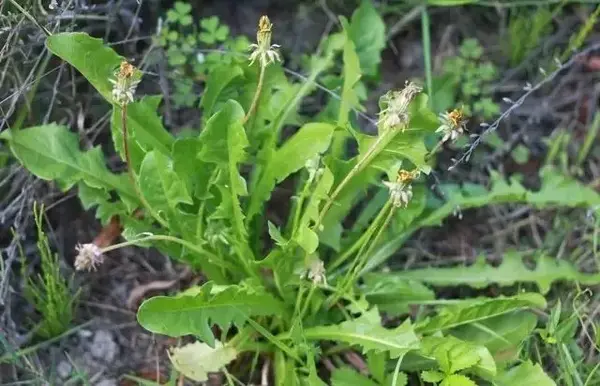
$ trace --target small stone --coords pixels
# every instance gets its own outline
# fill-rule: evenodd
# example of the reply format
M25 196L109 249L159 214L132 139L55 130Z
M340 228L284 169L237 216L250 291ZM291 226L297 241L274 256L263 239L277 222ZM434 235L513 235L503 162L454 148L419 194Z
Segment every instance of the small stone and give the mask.
M94 335L93 341L90 350L93 357L97 359L102 359L106 363L110 363L114 360L118 353L118 344L114 341L113 336L109 331L103 330L98 330Z
M65 379L69 377L72 371L72 365L67 361L62 360L57 366L57 373L59 377Z
M118 386L117 381L113 379L103 379L96 383L95 382L95 386Z
M92 331L85 329L83 329L78 331L78 335L82 338L88 338L92 336L93 335Z

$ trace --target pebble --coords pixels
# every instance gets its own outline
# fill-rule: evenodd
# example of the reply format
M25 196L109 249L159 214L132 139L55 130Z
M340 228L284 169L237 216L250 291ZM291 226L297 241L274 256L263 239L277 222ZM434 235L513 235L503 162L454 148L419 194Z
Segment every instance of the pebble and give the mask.
M109 363L113 362L117 355L119 347L115 341L111 332L104 330L99 330L95 332L92 344L91 343L90 351L93 357L97 359L101 359L104 363Z
M95 386L117 386L117 381L113 379L103 379L96 383L95 382Z
M72 371L72 366L68 361L64 360L57 365L57 373L59 377L65 379L69 377Z

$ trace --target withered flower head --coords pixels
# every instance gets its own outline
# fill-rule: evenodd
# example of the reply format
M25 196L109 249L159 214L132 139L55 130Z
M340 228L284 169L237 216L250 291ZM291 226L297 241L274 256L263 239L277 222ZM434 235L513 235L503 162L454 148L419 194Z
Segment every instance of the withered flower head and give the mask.
M407 82L403 90L395 91L390 91L383 95L380 100L380 104L382 107L379 116L378 124L380 131L395 130L405 130L409 121L409 114L408 109L410 104L417 94L422 91L421 87L412 82Z
M133 102L136 88L140 81L137 72L137 70L133 65L126 61L122 61L118 69L115 74L115 79L108 79L113 84L112 95L114 101L121 106Z
M254 51L249 55L250 65L254 63L254 61L258 59L262 67L269 65L267 64L277 61L281 61L279 54L277 50L280 46L275 44L271 45L272 29L273 25L267 15L262 15L259 21L257 33L257 44L251 44L250 47Z
M76 247L77 254L74 264L75 269L79 271L84 270L90 271L92 270L96 270L96 266L102 264L104 260L104 256L101 249L96 245L92 243L85 244L78 244Z

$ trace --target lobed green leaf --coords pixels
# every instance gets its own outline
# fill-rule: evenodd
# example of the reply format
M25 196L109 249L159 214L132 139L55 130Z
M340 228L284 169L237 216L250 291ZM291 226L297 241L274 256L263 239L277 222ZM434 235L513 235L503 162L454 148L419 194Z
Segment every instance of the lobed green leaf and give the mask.
M143 327L152 332L176 337L191 334L196 335L210 346L215 348L215 339L210 326L214 324L225 330L232 325L242 328L248 317L277 315L283 313L283 306L279 301L259 287L231 285L216 288L210 282L200 287L196 287L176 296L157 296L144 301L138 310L137 317L138 321Z
M113 174L107 169L101 149L97 147L83 153L79 148L79 141L77 135L69 131L66 127L55 124L49 124L16 131L5 131L0 135L0 139L7 140L14 155L26 168L38 177L45 180L56 180L63 190L67 190L79 182L83 182L90 187L107 191L116 191L127 203L137 202L137 198L127 176Z
M536 265L534 269L529 269L522 261L523 255L516 251L507 251L504 256L502 263L497 267L488 264L484 256L480 256L472 265L441 268L429 268L400 271L392 273L377 273L369 274L372 280L383 280L392 277L398 280L415 280L435 286L445 286L466 285L476 288L484 288L494 283L504 286L508 286L521 282L536 283L542 293L547 293L552 283L556 281L571 281L586 285L595 285L600 283L600 274L591 274L579 272L575 266L564 260L558 260L549 256L541 255L535 258Z
M546 301L544 297L535 293L525 293L510 297L501 297L490 299L485 299L465 305L451 306L444 308L435 316L416 325L415 330L420 333L429 334L453 328L467 324L480 322L487 319L517 310L529 308L539 308L544 309L546 306Z
M343 342L352 345L356 345L362 348L363 353L367 353L372 351L379 352L388 352L392 359L397 359L409 351L419 349L419 340L408 320L398 327L394 329L387 329L381 326L381 321L377 308L372 309L358 318L344 322L338 325L313 327L304 330L304 337L309 340L330 340Z

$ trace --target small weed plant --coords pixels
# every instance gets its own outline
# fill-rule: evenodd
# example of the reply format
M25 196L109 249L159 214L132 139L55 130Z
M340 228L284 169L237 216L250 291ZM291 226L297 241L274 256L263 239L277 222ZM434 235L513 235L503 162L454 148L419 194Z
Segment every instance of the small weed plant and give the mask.
M476 39L470 38L463 41L456 56L447 59L443 65L443 74L434 81L438 86L436 94L436 103L443 108L454 105L458 101L464 103L463 109L467 115L476 115L486 119L490 119L499 113L500 109L491 97L491 82L497 77L497 69L493 63L482 59L483 48Z
M171 296L156 296L144 301L137 312L138 323L151 332L176 337L192 335L197 341L169 350L174 367L193 380L205 381L209 372L224 371L229 380L236 376L249 383L259 372L257 363L270 364L275 385L398 385L431 383L445 386L494 385L555 385L539 364L534 362L523 345L547 319L538 317L546 308L545 295L555 280L597 283L597 275L580 273L566 262L535 254L536 268L532 271L523 264L521 251L509 252L497 268L487 264L483 255L470 267L383 272L378 270L418 228L437 226L458 210L493 204L527 202L539 207L588 207L600 205L599 194L547 166L541 172L541 189L531 192L514 179L507 181L493 173L491 186L443 185L444 201L427 190L425 180L436 160L424 143L454 141L464 132L465 116L459 109L436 117L420 87L412 82L381 97L376 134L368 135L357 130L355 111L361 110L362 76L376 69L385 40L384 24L370 3L365 1L349 21L340 16L340 30L329 35L310 59L306 77L299 81L286 76L273 25L265 15L260 19L256 40L244 61L234 60L211 68L208 55L201 64L192 53L198 41L210 45L228 41L228 31L212 18L201 21L196 40L181 41L178 28L196 28L187 6L176 3L159 38L169 53L172 66L200 66L205 88L200 98L203 120L195 134L177 138L164 128L159 112L160 96L134 96L143 74L106 45L84 33L55 34L46 39L48 49L80 71L112 107L112 135L116 149L128 168L125 174L108 170L100 147L81 150L77 135L61 124L49 124L0 134L20 162L39 178L55 181L64 190L76 187L84 208L94 208L102 223L119 215L126 241L111 246L81 245L76 263L79 269L95 269L112 251L125 246L153 247L203 273L208 281ZM492 79L493 67L479 63L481 49L475 42L465 43L456 76L469 73L468 92L474 102L484 93L481 83ZM337 73L339 95L330 95L325 110L308 115L300 108L304 99L318 92L317 81ZM503 296L456 299L436 299L435 287L470 286L478 290L492 284L503 287ZM233 361L250 362L254 364L232 375L226 369ZM358 367L343 359L352 354L364 364Z
M250 42L247 37L243 36L232 38L229 33L229 27L220 23L219 19L215 16L194 21L191 15L191 4L182 2L176 2L173 7L167 12L167 16L158 34L155 38L155 43L164 50L170 69L169 73L173 86L172 102L178 107L197 107L199 96L194 87L198 80L205 79L209 73L221 66L230 66L234 63L242 67L247 59L247 52Z
M41 320L35 332L42 338L51 338L59 335L68 329L73 319L73 313L79 296L79 292L72 294L72 281L64 278L60 271L60 261L57 255L51 251L47 237L43 230L43 208L34 204L34 217L37 230L37 246L41 260L41 274L34 278L27 278L25 274L27 266L24 254L21 250L23 278L26 278L24 284L24 294L26 298L41 315Z

